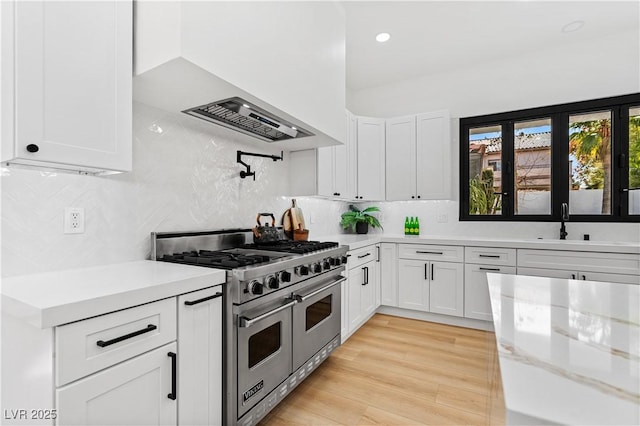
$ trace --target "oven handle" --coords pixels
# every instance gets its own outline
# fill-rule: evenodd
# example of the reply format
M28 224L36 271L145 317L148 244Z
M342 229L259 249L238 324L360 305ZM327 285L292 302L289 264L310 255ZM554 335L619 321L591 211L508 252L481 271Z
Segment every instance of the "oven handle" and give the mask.
M319 289L315 290L310 293L303 296L298 295L294 295L295 298L298 303L304 302L309 299L316 295L321 293L330 288L345 281L346 281L347 278L343 277Z
M264 319L268 317L291 307L297 303L297 300L292 300L287 303L279 307L258 316L253 318L249 318L242 316L239 319L239 327L247 328Z

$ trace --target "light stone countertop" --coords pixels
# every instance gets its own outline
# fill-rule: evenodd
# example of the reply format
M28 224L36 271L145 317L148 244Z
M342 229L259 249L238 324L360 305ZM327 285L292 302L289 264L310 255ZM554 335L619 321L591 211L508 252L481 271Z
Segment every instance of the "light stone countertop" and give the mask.
M507 413L507 424L592 424L603 425L640 424L640 286L636 285L497 274L487 274Z
M510 248L556 250L566 250L617 253L640 254L640 243L626 242L591 241L573 240L531 239L498 238L469 236L456 236L438 235L428 236L424 235L416 236L407 236L395 234L375 233L361 235L355 234L337 234L322 236L314 236L313 239L325 241L335 241L347 246L352 250L382 242L394 243L425 244L457 245L502 248Z
M190 292L226 282L226 272L222 270L146 260L100 266L4 278L2 282L2 308L4 312L40 328L47 328L173 296Z

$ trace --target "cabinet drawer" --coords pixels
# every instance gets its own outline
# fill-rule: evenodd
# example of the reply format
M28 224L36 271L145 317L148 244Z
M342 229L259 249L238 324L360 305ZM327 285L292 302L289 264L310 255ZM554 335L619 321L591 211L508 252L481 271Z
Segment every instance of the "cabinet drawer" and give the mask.
M414 244L399 244L398 249L398 257L403 259L424 260L429 260L453 262L463 262L464 256L464 247L460 246L428 245Z
M176 298L171 298L57 327L55 340L56 352L56 385L60 386L175 340L176 336Z
M507 266L516 266L516 249L493 248L485 247L465 247L465 263Z
M355 268L363 264L373 260L377 260L377 249L375 245L365 247L349 252L348 256L348 261L347 268L350 269Z
M589 252L542 250L518 249L517 262L518 267L572 270L579 271L623 274L640 275L640 256L633 254L603 253Z

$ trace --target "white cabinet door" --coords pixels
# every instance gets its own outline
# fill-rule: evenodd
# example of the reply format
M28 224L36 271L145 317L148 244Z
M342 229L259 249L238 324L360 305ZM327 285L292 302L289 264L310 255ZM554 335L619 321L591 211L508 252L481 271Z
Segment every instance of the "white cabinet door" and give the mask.
M430 305L430 312L455 316L463 316L464 312L464 297L463 264L459 263L437 262L430 262L429 268L430 284Z
M385 200L385 120L382 119L358 117L357 142L357 187L356 198L360 200Z
M222 319L222 286L216 286L210 288L186 294L178 297L178 342L180 349L180 357L178 357L178 383L179 425L213 425L222 424Z
M17 163L91 171L104 170L131 171L132 147L132 1L83 2L79 1L59 2L39 1L35 2L16 2L15 10L15 138L5 142L14 144L13 157Z
M173 391L173 371L172 359L168 354L176 354L176 343L172 343L121 363L56 390L58 416L57 425L175 425L177 421L177 400L168 398Z
M333 196L334 191L333 188L333 178L334 174L333 171L334 167L333 160L333 147L317 148L317 191L318 195L328 197Z
M429 299L430 296L428 270L429 263L424 261L401 259L398 262L398 307L424 311L429 311L430 304Z
M416 198L416 116L409 116L390 119L386 121L386 200L390 201L401 200L408 200Z
M364 275L361 267L357 267L349 271L348 276L348 305L347 309L348 313L348 333L350 334L357 329L364 318L364 314L361 307L363 303L362 301L363 293L361 289L364 282Z
M398 284L397 267L398 263L397 254L397 245L392 243L382 243L380 246L380 270L381 304L388 306L398 306Z
M468 318L490 321L492 320L492 312L487 280L486 276L487 272L506 274L516 274L516 268L508 266L482 265L466 264L464 278L464 316Z
M376 308L376 291L378 279L376 272L376 261L371 261L360 267L364 276L363 285L361 285L362 298L361 299L361 308L363 320L373 313Z
M417 116L417 144L416 155L417 197L423 199L451 199L451 153L450 120L448 111L444 110L430 113L421 114Z

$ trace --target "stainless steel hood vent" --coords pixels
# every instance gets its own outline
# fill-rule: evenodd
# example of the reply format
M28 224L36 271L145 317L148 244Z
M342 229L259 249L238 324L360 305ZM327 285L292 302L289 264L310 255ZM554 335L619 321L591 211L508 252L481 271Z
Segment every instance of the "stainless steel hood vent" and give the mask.
M181 111L192 116L239 131L267 142L276 142L310 136L314 136L314 134L274 116L248 101L238 97L234 97Z

